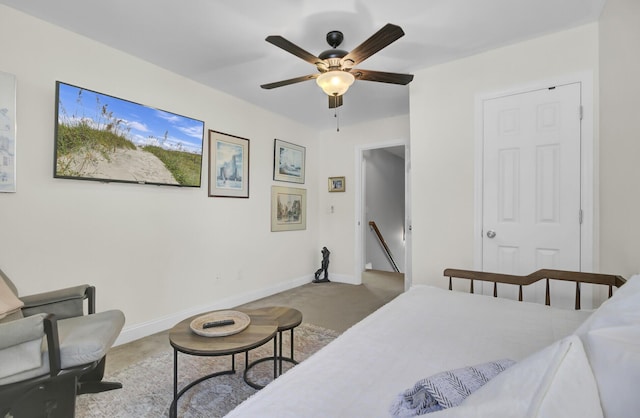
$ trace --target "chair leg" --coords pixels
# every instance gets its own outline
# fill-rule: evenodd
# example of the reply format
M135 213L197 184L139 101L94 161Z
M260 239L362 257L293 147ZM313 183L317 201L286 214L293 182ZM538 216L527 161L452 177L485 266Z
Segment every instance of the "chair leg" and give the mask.
M77 394L97 393L122 388L122 384L118 382L108 382L102 381L106 363L106 357L103 357L94 369L81 376L78 381Z
M77 376L73 374L61 375L46 381L38 383L22 394L13 400L6 411L3 404L2 413L6 416L16 418L71 418L75 416L75 410L76 388Z
M77 390L78 395L92 393L96 393L108 391L122 388L122 384L118 382L92 381L87 382L79 382Z

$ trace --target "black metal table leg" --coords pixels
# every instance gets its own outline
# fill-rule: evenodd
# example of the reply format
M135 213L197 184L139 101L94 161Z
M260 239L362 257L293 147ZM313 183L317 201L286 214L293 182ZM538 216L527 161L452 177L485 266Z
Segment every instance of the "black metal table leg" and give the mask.
M178 365L177 367L178 350L174 349L174 397L170 407L170 418L177 418L177 406L179 398L187 391L196 385L205 380L218 376L233 374L235 374L235 354L232 354L232 368L229 370L218 372L213 373L202 377L188 384L178 392L177 389L177 385Z
M283 344L283 340L282 331L280 331L278 332L279 340L279 353L278 357L279 369L278 376L282 374L282 360L283 352L282 348Z
M273 339L274 343L273 350L273 356L259 359L248 364L248 351L245 353L247 361L245 363L245 369L243 375L244 381L250 386L255 389L261 390L264 386L251 381L248 377L248 372L255 366L260 363L273 360L274 364L274 380L278 375L278 347L278 335L277 332Z
M294 328L291 328L290 333L291 331L290 346L290 357L293 362L295 362L294 357ZM293 363L296 364L298 363Z
M173 399L170 410L170 417L175 418L177 415L177 391L178 393L177 386L178 364L178 350L174 348L174 372Z
M278 334L277 333L275 337L274 335L274 381L278 376L276 360ZM282 345L282 341L280 337L280 348Z

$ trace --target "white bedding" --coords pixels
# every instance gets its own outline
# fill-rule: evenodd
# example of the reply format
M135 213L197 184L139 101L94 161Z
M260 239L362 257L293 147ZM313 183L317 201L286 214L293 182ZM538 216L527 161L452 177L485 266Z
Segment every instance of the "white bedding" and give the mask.
M388 417L390 405L397 394L422 379L438 372L505 358L509 358L517 361L570 334L589 316L589 312L556 309L542 305L450 291L428 286L415 286L357 324L314 355L280 377L232 411L227 417L271 417L276 418L325 417Z

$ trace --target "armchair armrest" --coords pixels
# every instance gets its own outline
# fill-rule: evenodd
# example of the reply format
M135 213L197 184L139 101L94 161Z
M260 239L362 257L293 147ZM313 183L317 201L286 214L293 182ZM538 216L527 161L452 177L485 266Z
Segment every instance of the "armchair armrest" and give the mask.
M95 287L87 285L80 285L72 287L21 297L20 298L25 304L22 309L24 316L30 316L39 313L51 313L56 315L57 319L61 319L83 315L83 303L84 299L88 299L88 313L91 314L95 312Z

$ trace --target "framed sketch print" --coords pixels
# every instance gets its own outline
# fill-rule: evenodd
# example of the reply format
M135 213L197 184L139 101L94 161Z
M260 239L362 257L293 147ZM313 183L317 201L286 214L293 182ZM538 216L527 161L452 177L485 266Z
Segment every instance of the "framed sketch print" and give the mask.
M208 197L224 197L249 198L249 140L215 131L209 129L209 184Z
M16 100L16 77L11 74L0 72L0 192L16 192L16 132L15 128Z
M346 183L345 182L345 178L346 177L343 176L339 177L329 177L328 182L329 182L328 187L329 192L345 192Z
M306 189L272 186L271 207L271 232L281 231L302 230L306 230Z
M274 146L274 172L273 179L277 181L281 181L297 183L305 183L305 155L306 151L305 147L275 139Z

